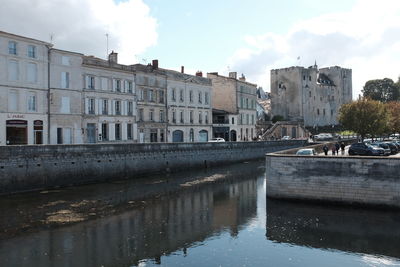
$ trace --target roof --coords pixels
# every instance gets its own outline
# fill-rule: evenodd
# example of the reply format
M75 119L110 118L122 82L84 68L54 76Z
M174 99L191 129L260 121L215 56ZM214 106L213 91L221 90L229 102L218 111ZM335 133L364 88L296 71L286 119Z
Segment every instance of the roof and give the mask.
M26 39L28 41L39 43L52 47L53 45L53 44L39 40L28 37L23 36L10 33L2 31L0 31L0 35L3 34L3 35L7 35L14 38L22 39Z

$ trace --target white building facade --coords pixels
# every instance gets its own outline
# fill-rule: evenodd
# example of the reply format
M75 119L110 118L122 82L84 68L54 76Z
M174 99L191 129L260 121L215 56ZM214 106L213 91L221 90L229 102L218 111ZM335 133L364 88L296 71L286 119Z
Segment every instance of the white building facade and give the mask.
M168 110L168 138L169 142L207 142L212 136L212 100L211 102L212 89L211 80L207 78L202 77L202 73L198 72L195 76L170 70L167 70L167 88Z
M48 144L48 138L47 125L48 123L48 106L47 102L48 84L48 51L52 44L4 32L0 32L0 123L1 127L0 132L0 145L16 145L39 144Z

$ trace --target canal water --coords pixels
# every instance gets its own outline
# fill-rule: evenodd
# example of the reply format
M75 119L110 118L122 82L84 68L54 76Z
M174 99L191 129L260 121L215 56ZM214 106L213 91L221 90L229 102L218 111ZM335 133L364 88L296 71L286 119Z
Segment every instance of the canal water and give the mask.
M263 160L210 169L145 177L110 183L0 197L0 266L141 266L349 266L400 266L400 212L361 209L345 207L325 206L279 201L266 199L266 180Z

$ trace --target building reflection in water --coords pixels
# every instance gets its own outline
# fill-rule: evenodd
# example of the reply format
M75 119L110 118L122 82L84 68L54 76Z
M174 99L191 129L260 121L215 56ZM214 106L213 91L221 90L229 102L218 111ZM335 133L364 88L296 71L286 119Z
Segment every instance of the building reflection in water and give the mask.
M267 202L267 216L266 233L267 239L275 242L291 244L316 248L340 250L350 252L377 255L382 255L391 257L400 258L400 216L399 212L370 210L359 208L327 206L323 206L307 203L298 203L268 199Z
M129 266L136 265L143 259L153 259L155 263L160 263L161 256L176 253L190 253L189 247L198 245L206 239L227 231L233 236L237 234L241 227L256 215L257 205L257 177L260 171L254 172L254 168L244 172L228 172L225 182L216 182L193 186L184 186L179 190L170 192L143 201L143 206L132 208L119 214L56 229L46 230L6 240L0 241L0 262L2 266ZM127 192L121 192L122 197Z

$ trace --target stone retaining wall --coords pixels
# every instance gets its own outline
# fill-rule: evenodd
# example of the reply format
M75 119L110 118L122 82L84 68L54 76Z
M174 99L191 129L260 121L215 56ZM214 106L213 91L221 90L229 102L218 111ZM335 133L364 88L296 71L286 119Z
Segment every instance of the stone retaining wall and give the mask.
M309 156L283 155L281 154L267 154L266 159L267 196L273 198L292 199L339 202L349 204L382 205L400 208L400 158L375 157Z
M302 146L305 141L296 140L288 141L250 142L204 143L156 144L146 144L58 145L28 146L9 146L0 148L0 194L3 194L72 185L130 178L140 175L158 172L175 171L182 169L207 167L213 165L230 163L261 158L267 153Z

